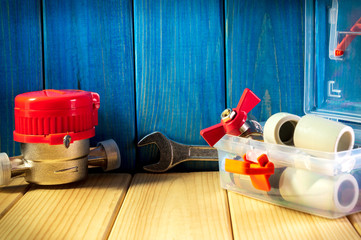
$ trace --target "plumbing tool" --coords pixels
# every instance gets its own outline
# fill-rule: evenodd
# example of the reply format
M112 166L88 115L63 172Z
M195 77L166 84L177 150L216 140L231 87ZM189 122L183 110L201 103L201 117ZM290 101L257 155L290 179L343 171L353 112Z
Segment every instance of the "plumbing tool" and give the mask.
M15 99L15 123L14 140L21 143L20 145L22 156L9 158L6 153L0 153L0 185L4 185L8 183L12 177L21 174L25 174L25 180L31 183L35 183L41 185L52 185L63 184L81 180L87 176L87 171L88 165L102 167L105 171L115 169L120 166L120 154L117 145L113 140L109 140L98 143L98 147L90 151L89 146L89 139L95 135L95 126L98 125L98 110L100 106L100 99L97 93L78 90L42 90L44 91L29 92L18 95Z
M216 148L210 147L206 145L205 146L193 145L186 145L175 142L169 139L163 134L160 132L154 132L149 134L143 138L138 142L138 146L144 146L150 144L156 144L160 152L160 158L158 163L152 164L144 166L143 169L147 171L154 172L164 172L170 169L176 165L183 162L188 161L218 161L218 156ZM262 128L260 124L252 119L247 122L248 130L241 135L243 137L251 137L257 139L262 132Z
M201 130L200 134L206 141L209 145L213 147L225 134L229 134L235 136L239 136L246 132L249 127L246 123L247 118L247 114L261 101L250 89L246 88L244 91L236 108L232 109L229 108L224 110L221 115L221 122L215 125L202 130Z
M138 146L144 146L150 144L156 144L160 152L160 158L158 163L152 164L144 166L143 169L147 171L154 172L164 172L170 169L176 165L182 162L189 161L218 161L218 156L216 148L206 146L186 145L175 142L169 139L163 134L160 132L154 132L149 134L143 138L138 142Z

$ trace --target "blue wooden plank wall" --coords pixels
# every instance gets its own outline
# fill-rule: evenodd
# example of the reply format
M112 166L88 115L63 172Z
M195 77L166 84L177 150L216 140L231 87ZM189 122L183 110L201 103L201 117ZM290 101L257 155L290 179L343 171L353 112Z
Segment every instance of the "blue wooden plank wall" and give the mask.
M134 74L133 35L132 0L113 0L109 1L89 0L58 0L56 1L43 1L44 31L45 87L57 89L80 89L99 93L101 98L101 107L99 111L99 124L96 128L96 137L92 139L93 145L98 141L113 138L118 143L123 159L122 168L127 171L135 168L135 127Z
M137 126L139 138L152 131L158 130L165 133L173 140L189 144L204 144L199 133L201 129L218 122L220 113L225 107L224 39L223 2L219 0L190 0L174 1L162 0L158 1L148 0L134 0L136 79L137 115ZM140 151L140 164L149 163L148 151ZM195 168L203 169L210 163L198 163L193 165L187 164Z
M228 0L226 4L226 32L227 100L228 105L233 107L237 105L242 89L247 87L253 90L263 101L251 112L258 121L265 121L272 114L282 111L299 115L303 115L303 83L304 27L304 1L286 0L266 0L250 1Z
M20 154L18 145L13 142L12 137L12 133L14 129L14 99L17 94L24 92L38 90L42 89L43 85L42 66L42 57L40 3L38 0L30 0L26 1L16 0L0 0L0 77L1 81L0 92L0 142L1 152L5 152L11 155Z
M278 0L178 0L174 1L160 0L108 0L104 1L98 0L35 0L23 1L0 0L0 54L1 58L0 75L3 86L0 91L1 107L0 123L1 127L0 150L14 155L16 147L12 140L13 122L13 99L18 93L45 88L72 88L98 92L101 96L101 107L97 134L92 143L109 138L114 138L120 147L122 158L121 171L139 171L143 165L156 161L158 155L155 147L136 148L136 142L145 135L155 130L162 131L172 139L186 144L206 144L198 133L201 129L218 123L220 114L225 107L235 107L245 87L251 88L264 101L251 112L257 120L264 121L275 112L286 111L302 115L303 86L304 1ZM217 169L217 163L189 163L180 165L176 170L204 170Z

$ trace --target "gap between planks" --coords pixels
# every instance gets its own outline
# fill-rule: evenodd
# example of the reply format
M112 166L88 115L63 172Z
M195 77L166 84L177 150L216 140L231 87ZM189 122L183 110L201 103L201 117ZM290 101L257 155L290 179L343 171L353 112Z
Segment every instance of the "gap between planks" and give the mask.
M1 239L106 239L113 225L130 183L131 178L131 174L95 174L89 176L86 180L79 182L65 185L55 186L32 186L28 192L16 203L0 221L0 225Z
M332 220L288 209L243 196L232 192L228 192L228 197L223 195L227 191L220 189L218 172L212 173L201 173L157 174L137 174L134 178L110 235L109 239L232 239L281 239L361 239L346 217ZM211 206L203 206L207 201ZM221 200L215 203L216 198Z
M361 212L357 213L350 215L347 217L348 219L351 223L358 233L360 236L361 234Z
M220 188L219 176L218 172L197 172L193 173L151 174L136 174L132 182L111 233L109 239L232 239L232 235L226 191Z
M238 193L228 192L229 202L233 229L234 235L234 239L305 239L348 239L361 239L355 229L346 217L335 219L328 219L281 207L237 194Z
M11 180L10 184L1 188L0 189L0 219L21 199L31 186L25 181L23 177L16 177Z

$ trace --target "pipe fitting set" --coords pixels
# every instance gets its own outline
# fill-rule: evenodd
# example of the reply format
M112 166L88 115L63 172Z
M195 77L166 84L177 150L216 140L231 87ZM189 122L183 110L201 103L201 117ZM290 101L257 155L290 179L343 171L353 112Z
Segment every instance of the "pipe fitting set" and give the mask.
M291 114L282 112L272 115L265 123L262 135L262 128L258 132L260 137L252 140L259 140L260 142L245 139L247 128L246 120L248 112L258 104L260 99L247 88L243 93L236 109L225 109L221 116L221 123L200 131L202 136L210 146L215 146L218 152L219 164L222 187L251 196L256 197L282 205L292 206L296 209L302 209L312 213L325 214L321 211L329 211L338 213L347 213L353 210L357 203L360 195L359 184L354 175L349 173L353 169L352 158L341 158L347 162L349 170L335 172L336 163L326 158L325 155L350 150L354 147L355 137L354 130L349 126L313 115L308 115L301 117Z
M7 185L13 176L24 175L26 182L42 185L53 185L69 183L81 180L86 178L88 166L93 167L102 167L104 171L107 171L119 168L120 164L120 153L117 145L113 139L103 141L98 143L97 147L90 149L89 139L95 135L95 126L98 125L98 110L100 106L100 96L96 93L78 90L45 90L20 94L15 99L15 123L14 140L20 142L21 156L17 157L10 157L5 153L0 153L0 185Z
M299 116L287 113L281 112L273 115L267 120L264 126L264 142L269 143L293 146L299 148L327 152L336 152L350 150L353 148L355 140L355 135L353 129L349 126L345 125L341 123L329 120L313 115L306 115L301 118Z
M301 118L295 115L281 112L273 115L266 122L264 128L264 142L269 143L292 146L309 151L310 155L317 157L322 157L324 151L333 153L352 149L355 141L355 135L353 129L349 126L313 115L306 115ZM298 168L285 168L280 176L278 188L281 196L284 200L306 206L313 206L319 209L327 210L335 210L339 212L348 212L352 210L357 203L359 196L359 186L355 177L348 173L343 173L336 177L328 176L319 173Z

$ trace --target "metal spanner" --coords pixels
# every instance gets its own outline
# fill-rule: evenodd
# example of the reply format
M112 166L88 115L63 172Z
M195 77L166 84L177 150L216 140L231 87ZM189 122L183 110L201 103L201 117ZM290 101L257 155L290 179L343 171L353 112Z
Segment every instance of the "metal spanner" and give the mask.
M205 146L193 145L186 145L175 142L169 139L163 134L159 132L153 132L142 139L138 142L138 146L144 146L150 144L156 144L159 149L160 153L160 159L158 163L147 165L143 167L144 170L152 172L164 172L170 169L176 165L183 162L188 161L218 161L218 156L216 148L211 147L206 145ZM247 127L241 136L242 137L251 137L257 140L262 136L262 127L257 121L251 120L247 120Z
M138 146L144 146L150 144L156 144L159 149L160 153L160 159L158 163L147 165L143 167L144 170L152 172L164 172L168 170L178 164L182 162L189 161L218 161L217 149L212 147L207 146L187 145L181 144L168 139L165 135L160 132L153 132L142 139L138 142Z

